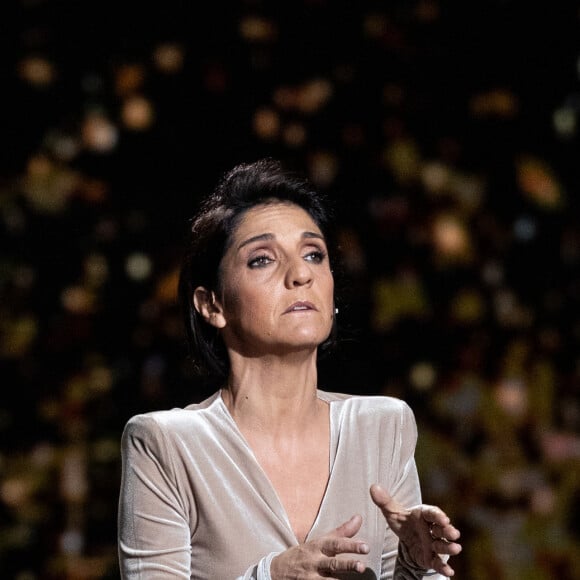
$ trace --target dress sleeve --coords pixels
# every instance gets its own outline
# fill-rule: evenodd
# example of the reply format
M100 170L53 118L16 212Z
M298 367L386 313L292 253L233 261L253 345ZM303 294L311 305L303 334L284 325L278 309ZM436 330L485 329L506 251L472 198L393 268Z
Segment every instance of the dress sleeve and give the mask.
M414 455L417 441L417 427L413 412L407 404L402 401L401 422L399 436L400 453L398 469L399 474L391 491L395 500L403 506L413 507L422 504L420 484ZM418 567L411 560L405 546L400 542L398 542L393 578L395 580L444 580L448 578L432 570L428 570ZM395 555L390 544L386 542L382 560L381 580L390 578L390 573L393 569L392 559ZM393 533L388 530L387 536Z
M249 568L243 576L239 576L236 580L271 580L270 572L270 568L272 560L279 552L272 552L265 557L260 560L257 565Z
M142 415L132 418L126 425L121 441L122 472L118 518L118 544L121 579L134 580L190 578L191 559L191 506L186 506L183 495L179 490L167 445L160 427L152 417Z
M127 423L121 441L122 472L118 518L118 546L121 580L162 580L191 579L191 541L196 522L196 511L191 492L186 493L176 475L177 471L172 461L173 454L169 441L162 428L152 416L138 415ZM265 556L235 580L271 580L270 573L271 562L277 551Z

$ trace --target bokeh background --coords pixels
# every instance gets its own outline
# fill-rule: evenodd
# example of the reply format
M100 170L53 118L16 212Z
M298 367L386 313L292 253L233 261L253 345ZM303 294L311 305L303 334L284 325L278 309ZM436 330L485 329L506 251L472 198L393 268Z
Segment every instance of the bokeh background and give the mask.
M119 440L124 423L135 413L187 404L206 397L214 386L191 376L174 289L182 244L199 199L236 163L271 155L304 172L334 201L342 267L340 314L342 342L335 356L321 360L322 389L403 397L416 412L420 435L417 454L425 501L443 506L463 532L464 552L454 560L459 579L571 579L580 577L580 228L579 224L580 6L576 1L442 0L239 2L168 0L151 4L131 1L9 0L1 7L0 308L0 578L18 580L119 578L116 557L116 514L120 469Z

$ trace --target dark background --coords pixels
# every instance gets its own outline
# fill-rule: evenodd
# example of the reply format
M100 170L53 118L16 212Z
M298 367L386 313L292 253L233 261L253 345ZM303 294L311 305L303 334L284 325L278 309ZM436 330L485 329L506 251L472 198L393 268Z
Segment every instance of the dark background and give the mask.
M577 2L399 0L387 2L326 1L201 3L170 0L161 3L22 0L4 3L1 10L0 303L0 577L20 580L117 578L116 523L121 429L132 414L202 400L214 387L190 374L175 294L176 273L189 220L199 201L234 164L270 155L307 174L335 204L338 241L341 342L336 353L321 360L321 389L400 396L412 404L419 426L417 457L425 501L443 507L463 533L464 552L454 560L459 579L570 579L580 577L580 333L579 122L580 106L580 7Z

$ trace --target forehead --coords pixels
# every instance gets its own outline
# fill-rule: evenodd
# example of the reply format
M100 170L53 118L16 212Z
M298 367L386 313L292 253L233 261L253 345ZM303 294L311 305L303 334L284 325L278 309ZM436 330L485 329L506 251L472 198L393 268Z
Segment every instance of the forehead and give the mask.
M232 234L232 240L241 241L250 236L270 233L276 236L283 236L295 233L301 234L306 231L321 234L320 229L306 210L292 203L282 202L273 202L266 204L262 204L249 209L244 213Z

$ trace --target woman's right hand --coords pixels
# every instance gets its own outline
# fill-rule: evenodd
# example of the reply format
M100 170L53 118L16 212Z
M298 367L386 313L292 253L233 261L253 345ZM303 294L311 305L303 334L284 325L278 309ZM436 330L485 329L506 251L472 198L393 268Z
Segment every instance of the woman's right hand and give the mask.
M356 554L365 554L369 553L369 547L364 541L351 539L359 530L362 524L362 516L356 515L333 531L321 537L290 548L273 558L270 569L271 580L334 578L333 573L355 572L363 573L367 567L362 561L355 558L337 558L339 554L351 553Z

